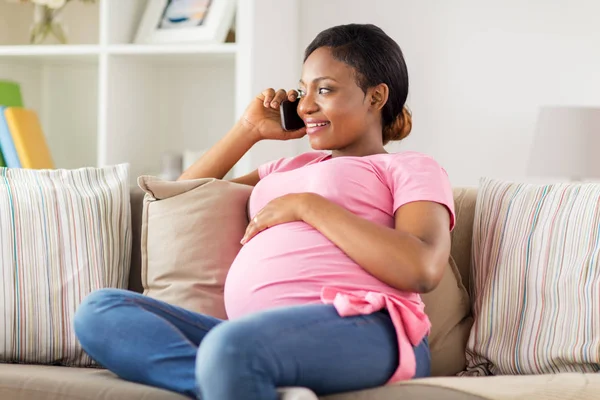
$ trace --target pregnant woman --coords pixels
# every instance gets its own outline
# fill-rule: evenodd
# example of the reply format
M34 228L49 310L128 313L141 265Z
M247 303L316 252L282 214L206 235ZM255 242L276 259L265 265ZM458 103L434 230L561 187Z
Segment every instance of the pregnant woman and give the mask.
M84 350L99 363L122 378L206 400L276 400L278 386L306 386L321 395L380 386L390 382L429 376L430 356L427 337L430 326L420 295L435 288L441 279L450 251L450 232L454 225L454 206L450 183L444 169L428 155L410 151L389 154L383 146L410 134L412 117L405 107L408 90L408 75L403 55L397 43L376 26L351 24L330 28L320 33L306 49L298 90L265 90L254 99L235 126L179 179L221 178L259 141L307 138L314 151L270 162L233 182L254 186L249 202L250 221L239 252L227 276L225 288L226 321L189 311L125 290L105 289L91 293L78 308L74 328ZM307 127L294 131L282 130L279 109L281 102L299 98L298 113Z

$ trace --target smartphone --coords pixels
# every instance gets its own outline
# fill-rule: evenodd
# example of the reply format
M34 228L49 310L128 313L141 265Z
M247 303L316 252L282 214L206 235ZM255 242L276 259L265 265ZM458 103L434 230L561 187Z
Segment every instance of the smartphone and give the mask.
M305 126L304 122L298 114L297 109L300 100L299 98L292 102L286 99L281 103L280 108L281 123L284 130L289 131L297 130Z

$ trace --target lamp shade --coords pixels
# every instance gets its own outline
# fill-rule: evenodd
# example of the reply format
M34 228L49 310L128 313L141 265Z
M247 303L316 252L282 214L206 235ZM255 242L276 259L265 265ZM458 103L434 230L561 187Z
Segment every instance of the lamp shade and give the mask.
M528 165L528 174L532 176L568 178L576 180L583 179L600 178L600 108L586 107L542 107L540 111L538 117Z

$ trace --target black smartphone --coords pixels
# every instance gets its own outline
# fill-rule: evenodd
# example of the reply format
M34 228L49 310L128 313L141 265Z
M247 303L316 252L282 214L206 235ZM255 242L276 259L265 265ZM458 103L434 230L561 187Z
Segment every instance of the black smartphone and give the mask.
M280 108L281 123L284 130L289 131L297 130L305 126L304 122L298 114L297 109L300 100L299 98L292 102L286 99L281 103Z

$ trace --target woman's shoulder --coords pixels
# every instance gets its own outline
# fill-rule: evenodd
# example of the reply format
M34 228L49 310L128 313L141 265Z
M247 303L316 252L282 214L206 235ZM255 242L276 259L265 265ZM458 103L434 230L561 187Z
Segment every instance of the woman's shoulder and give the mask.
M389 153L380 158L381 161L387 169L394 169L411 170L427 168L438 168L443 170L443 168L433 156L422 152L414 151L401 151L403 152Z
M402 152L391 153L387 153L391 158L397 160L429 160L436 161L432 155L421 152L415 151L400 151Z

